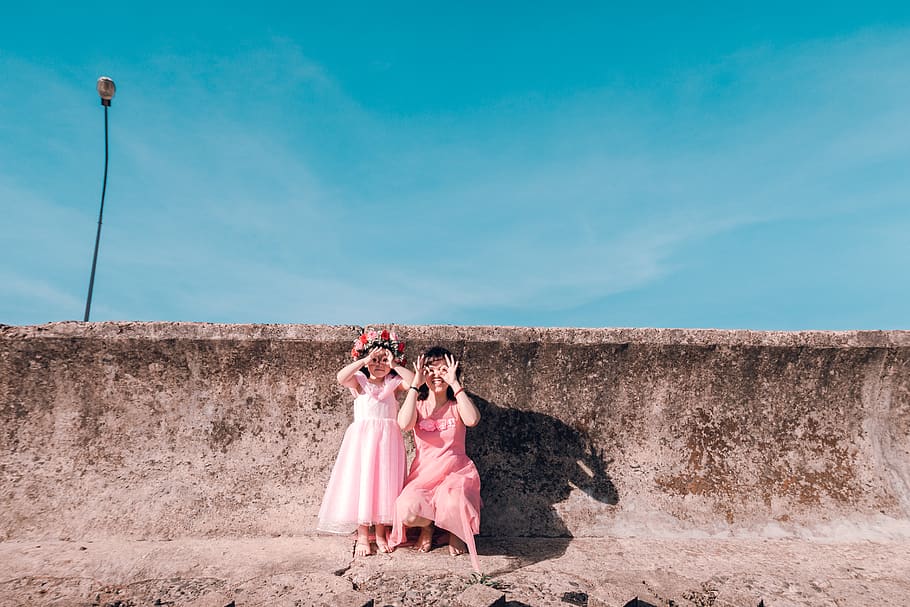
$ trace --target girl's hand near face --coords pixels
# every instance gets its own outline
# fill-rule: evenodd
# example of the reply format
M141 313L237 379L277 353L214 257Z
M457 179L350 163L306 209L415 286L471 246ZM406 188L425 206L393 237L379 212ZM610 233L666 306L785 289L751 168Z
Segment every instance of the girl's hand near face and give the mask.
M352 393L355 397L363 392L355 378L356 374L373 362L377 350L371 350L365 354L362 358L355 360L344 367L337 373L336 378L338 383L350 389Z
M364 367L372 363L376 360L376 356L378 351L377 349L372 349L363 356L359 361Z
M372 350L367 358L365 364L387 365L391 370L393 359L390 351L384 348L377 348Z
M390 355L389 350L382 348L378 348L371 351L368 357L366 357L364 366L369 373L370 381L374 382L381 381L393 368L389 361Z

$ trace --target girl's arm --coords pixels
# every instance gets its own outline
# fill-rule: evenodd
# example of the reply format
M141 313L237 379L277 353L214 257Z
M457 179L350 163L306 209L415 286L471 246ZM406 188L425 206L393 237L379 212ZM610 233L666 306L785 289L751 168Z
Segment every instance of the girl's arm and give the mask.
M418 389L424 382L424 359L421 354L414 365L416 373L412 374L412 380L410 383L404 403L399 410L397 419L399 427L405 432L414 428L417 420L417 412L416 408Z
M453 357L446 356L447 369L444 379L455 393L456 407L458 413L465 426L471 427L476 426L480 419L480 413L478 409L459 382L456 372L458 364Z
M360 385L357 382L355 376L370 360L372 353L361 359L356 360L342 368L336 375L337 382L341 385L349 388L357 394L361 393Z

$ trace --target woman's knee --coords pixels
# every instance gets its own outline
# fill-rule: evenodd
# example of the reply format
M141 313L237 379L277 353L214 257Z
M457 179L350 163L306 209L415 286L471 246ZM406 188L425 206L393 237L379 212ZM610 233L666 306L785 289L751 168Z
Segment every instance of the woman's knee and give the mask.
M396 510L398 517L404 524L409 525L416 515L416 501L410 496L400 495L395 504Z
M420 515L420 499L403 499L399 498L396 503L396 507L398 518L405 525L410 527L421 526L425 526L433 522Z
M417 526L418 521L422 521L421 517L414 513L409 513L402 518L403 524L410 527Z

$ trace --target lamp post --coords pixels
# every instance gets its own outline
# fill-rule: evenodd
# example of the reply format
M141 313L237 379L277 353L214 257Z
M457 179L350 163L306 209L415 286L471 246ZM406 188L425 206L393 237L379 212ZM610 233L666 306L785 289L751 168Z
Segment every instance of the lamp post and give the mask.
M85 323L89 321L94 279L100 239L108 166L108 109L111 105L111 101L116 91L116 87L112 79L108 77L100 77L97 82L96 88L101 100L101 104L104 108L104 127L105 149L104 174L97 231L86 304L84 318Z

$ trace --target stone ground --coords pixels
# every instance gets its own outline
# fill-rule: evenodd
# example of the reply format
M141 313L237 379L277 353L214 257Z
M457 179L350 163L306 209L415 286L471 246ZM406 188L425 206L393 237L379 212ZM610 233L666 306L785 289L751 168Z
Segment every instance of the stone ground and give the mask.
M467 557L450 557L443 546L426 555L401 547L394 554L352 559L352 542L345 537L303 537L183 539L168 541L83 540L79 541L0 541L0 606L134 607L145 606L237 607L254 606L367 605L408 607L420 605L456 606L467 600L470 607L485 607L502 592L505 606L627 606L662 606L773 607L803 605L841 607L865 605L901 605L910 603L910 542L814 542L794 540L608 538L604 539L478 539L485 585L499 591L483 594L489 589L476 587Z

